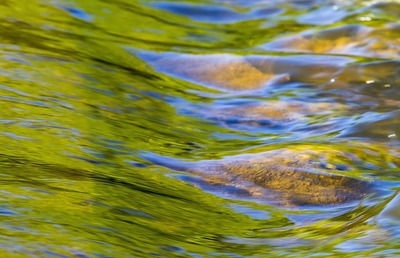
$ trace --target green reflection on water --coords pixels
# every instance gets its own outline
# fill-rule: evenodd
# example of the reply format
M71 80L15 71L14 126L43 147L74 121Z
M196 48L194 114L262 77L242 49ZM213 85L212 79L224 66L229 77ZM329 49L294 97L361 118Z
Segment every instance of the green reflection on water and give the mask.
M373 14L374 20L362 24L377 29L371 40L388 40L398 50L397 10L384 5L368 6L368 1L354 1L352 6L340 7L349 14L332 25L303 22L308 12L324 9L324 2L309 1L310 6L300 1L277 1L277 11L256 8L263 5L261 0L251 7L220 0L217 5L230 8L237 13L230 18L218 17L205 21L158 8L155 1L20 1L0 0L0 102L2 107L0 121L0 141L2 148L0 159L1 199L0 211L2 236L0 240L1 255L7 257L45 256L118 257L213 257L248 257L335 256L346 257L387 256L399 254L397 226L383 227L374 219L395 196L394 190L399 189L399 152L397 140L386 136L398 133L398 93L394 89L398 89L398 64L396 60L386 65L378 62L392 57L392 52L367 56L362 45L357 53L346 53L346 46L327 54L351 56L354 61L336 74L343 84L355 88L348 93L345 88L331 89L329 85L319 91L321 81L309 79L307 83L262 94L235 96L156 71L153 65L137 56L147 50L155 53L174 52L196 54L278 55L285 56L291 54L281 49L263 51L262 44L308 31L315 38L311 31L361 22L360 18ZM312 147L323 152L325 144L342 152L350 152L370 165L356 167L348 175L376 180L381 191L360 202L337 207L284 208L215 191L207 192L177 178L185 174L150 164L140 158L143 153L150 153L192 161L221 158L242 153L257 153L295 145ZM302 100L310 101L319 98L353 106L349 111L334 111L329 116L311 114L307 126L326 123L330 126L344 122L350 127L360 121L367 121L354 130L334 129L324 134L301 138L289 130L276 133L262 129L239 130L229 125L221 126L220 120L194 115L186 110L207 106L217 107L236 98L241 101ZM387 91L369 85L366 80L382 82ZM188 4L205 6L216 1L184 1ZM370 69L361 67L374 62L378 65ZM373 54L380 42L368 49ZM266 215L260 218L251 215L259 212ZM357 81L351 76L356 73L360 74ZM292 52L303 52L295 48Z

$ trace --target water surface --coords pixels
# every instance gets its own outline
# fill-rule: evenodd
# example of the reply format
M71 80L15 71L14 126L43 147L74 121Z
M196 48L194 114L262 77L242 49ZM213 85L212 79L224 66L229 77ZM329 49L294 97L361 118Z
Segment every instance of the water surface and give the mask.
M392 257L400 255L399 205L400 65L400 5L397 1L283 0L270 1L214 0L192 1L146 1L2 0L0 5L0 139L2 146L0 153L1 202L0 209L0 254L5 257L365 257ZM315 171L350 177L371 184L371 191L359 198L334 205L287 205L246 182L215 176L209 168L226 161L233 162L244 157L257 159L268 153L289 152L305 159Z

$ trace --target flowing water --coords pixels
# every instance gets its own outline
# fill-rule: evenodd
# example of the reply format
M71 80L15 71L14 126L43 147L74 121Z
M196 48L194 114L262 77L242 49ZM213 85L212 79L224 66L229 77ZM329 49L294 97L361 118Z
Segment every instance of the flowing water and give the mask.
M400 2L364 0L201 0L164 1L142 0L0 0L0 139L2 147L0 153L0 257L393 257L400 256L400 108Z

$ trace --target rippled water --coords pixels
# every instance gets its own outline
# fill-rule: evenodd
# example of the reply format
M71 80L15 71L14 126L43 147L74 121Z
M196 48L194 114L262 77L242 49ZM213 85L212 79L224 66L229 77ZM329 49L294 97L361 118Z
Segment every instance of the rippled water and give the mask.
M1 166L0 245L1 257L355 257L400 257L400 150L399 146L400 124L400 5L399 1L283 0L268 1L220 0L186 1L90 0L0 0L0 112Z

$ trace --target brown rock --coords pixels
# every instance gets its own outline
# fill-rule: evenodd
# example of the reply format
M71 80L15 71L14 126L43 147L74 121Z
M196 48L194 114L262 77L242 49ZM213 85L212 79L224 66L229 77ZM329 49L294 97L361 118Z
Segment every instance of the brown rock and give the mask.
M263 102L240 105L228 105L223 107L209 108L205 108L192 111L198 113L204 118L216 121L225 126L234 128L242 125L246 126L263 127L283 126L289 122L302 120L306 120L309 115L326 115L343 110L347 110L346 106L342 104L325 102L315 103L309 103L297 101L284 102L282 101L269 101L267 102Z
M283 206L314 205L336 205L362 199L366 194L370 193L372 188L370 182L353 177L344 175L345 171L351 170L351 165L360 161L351 154L325 148L318 150L313 150L312 146L305 146L297 149L280 149L257 154L238 155L225 158L221 160L212 160L187 163L171 163L159 160L152 160L154 163L178 170L186 171L200 176L211 185L222 186L233 186L238 189L243 189L254 197L263 199L272 204Z
M361 56L387 58L398 58L400 51L399 28L393 25L390 25L382 29L375 29L359 25L346 25L344 26L318 31L313 31L276 40L276 41L265 44L262 48L272 51L307 52L322 54L326 53L335 54L357 55Z
M162 58L155 62L155 67L159 70L173 76L180 77L189 81L211 87L228 90L252 90L259 89L270 83L275 83L289 80L288 74L278 74L262 72L253 66L243 58L241 57L229 55L176 55Z

